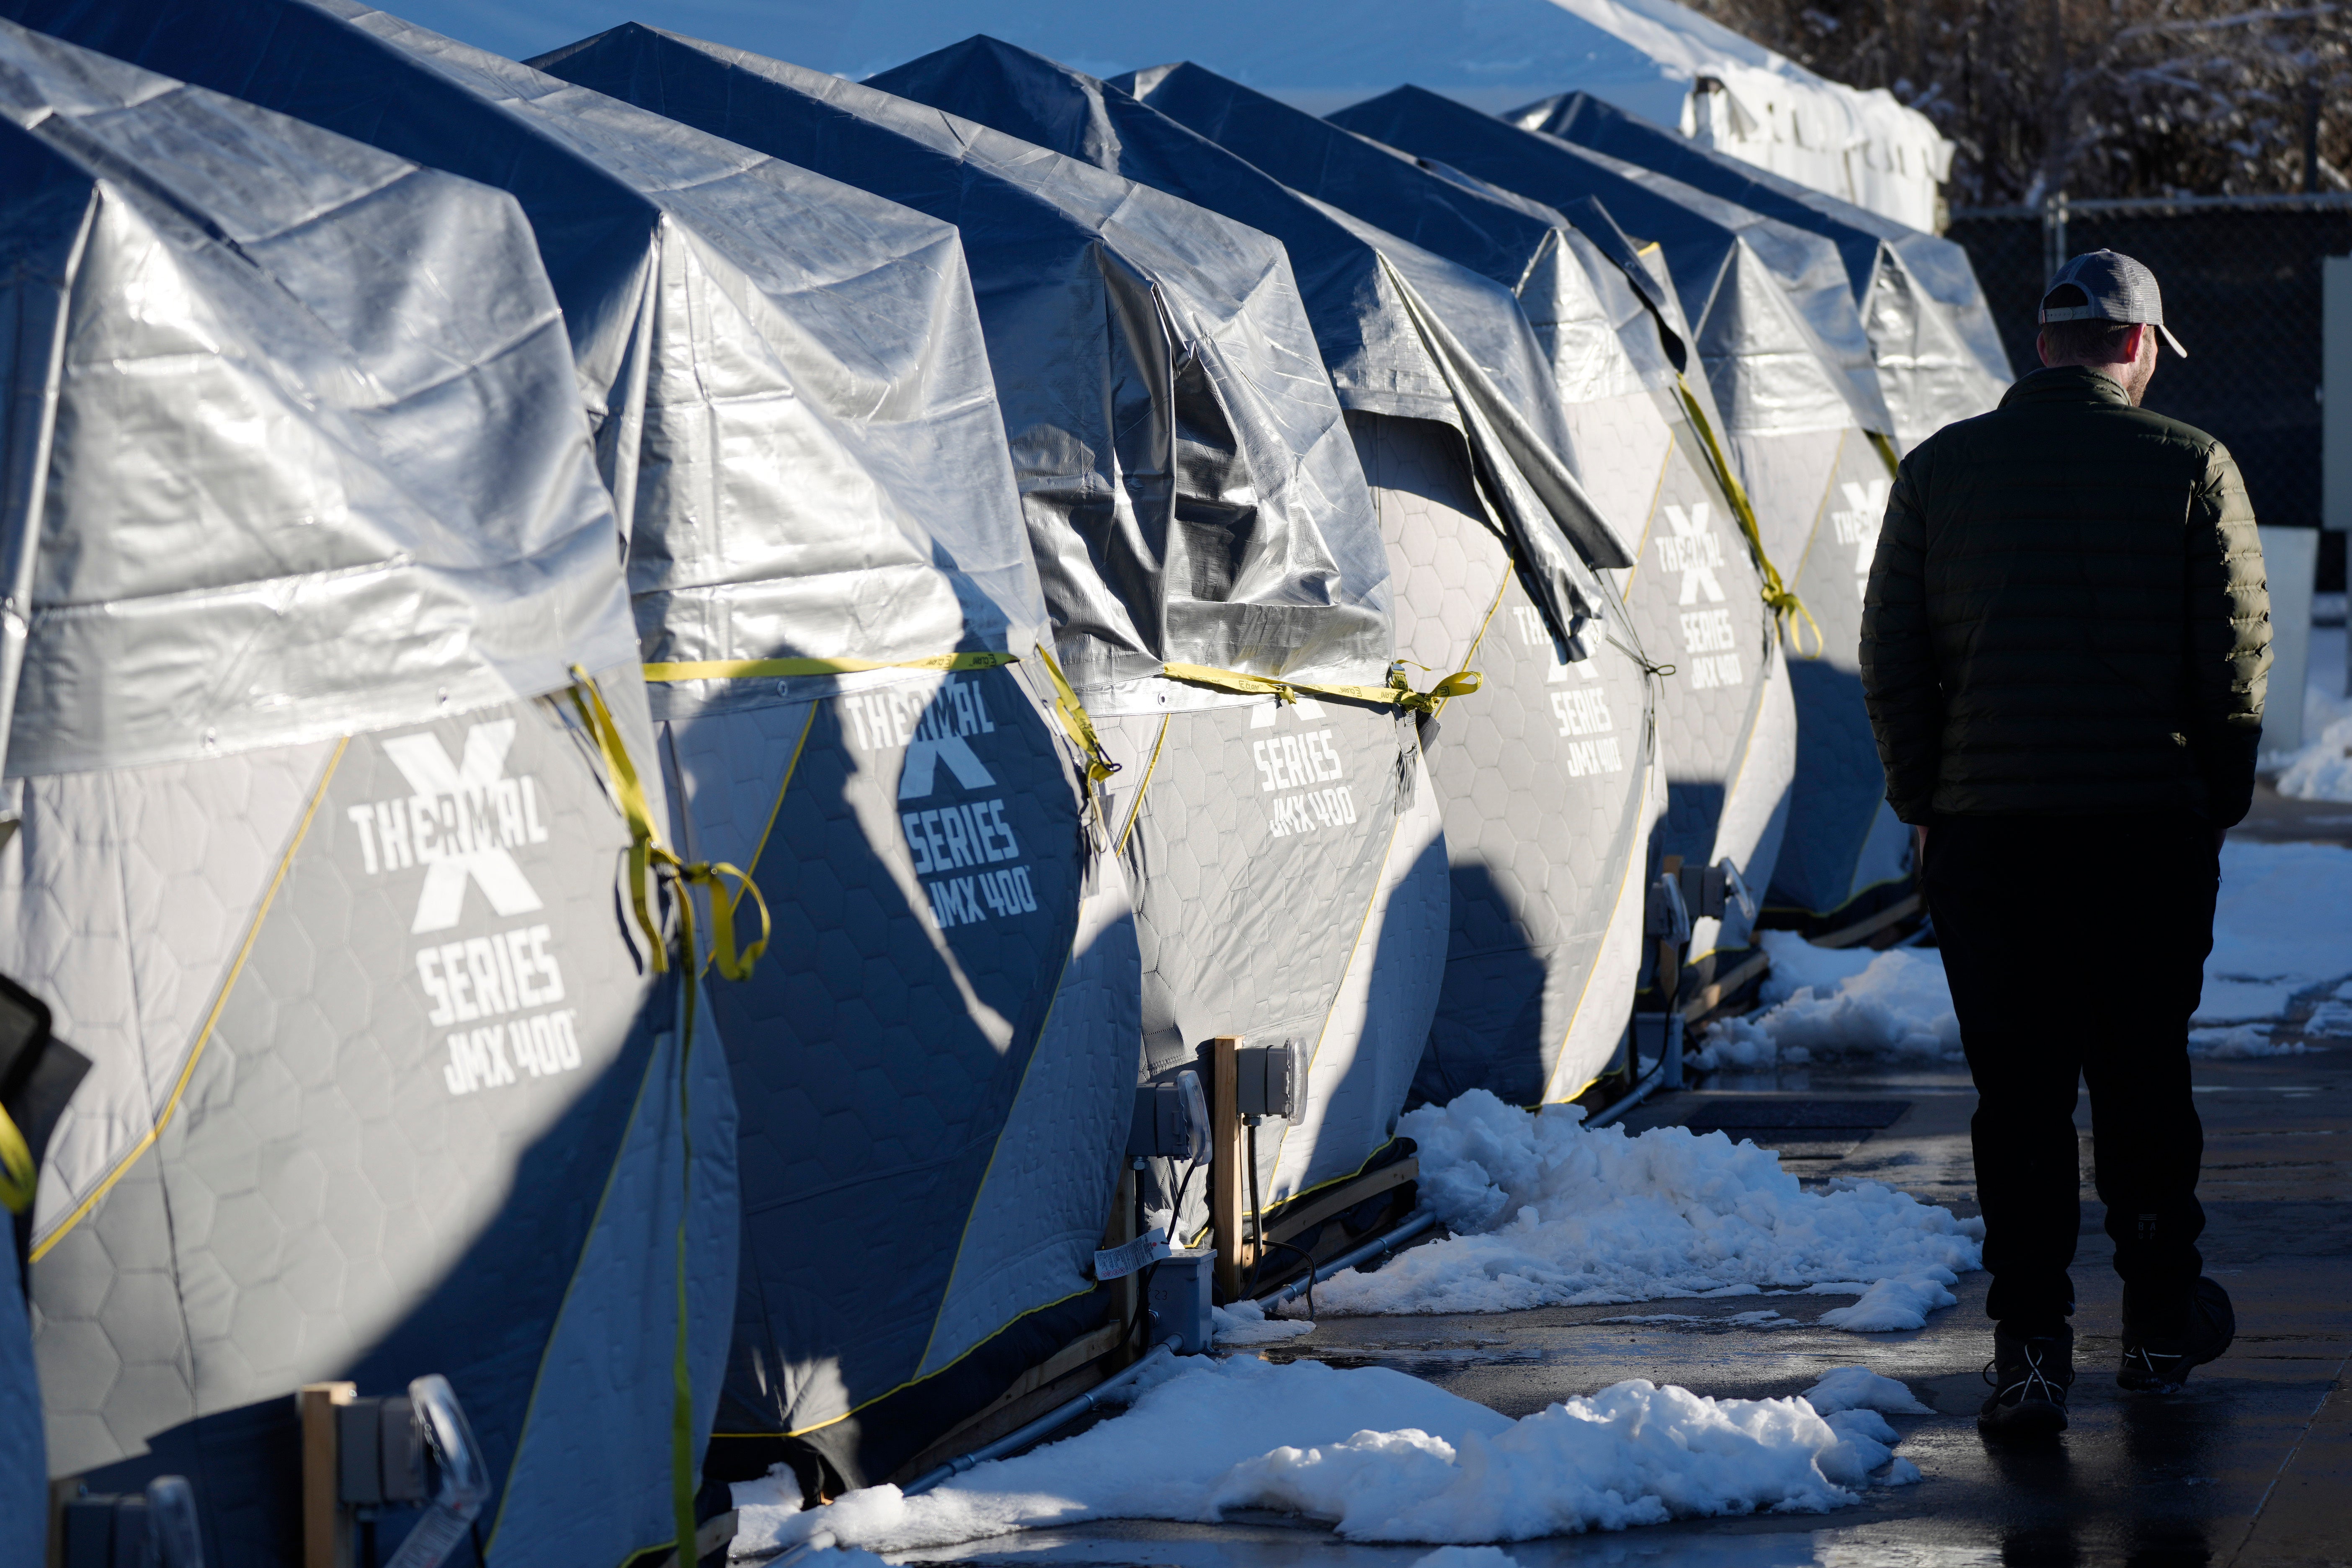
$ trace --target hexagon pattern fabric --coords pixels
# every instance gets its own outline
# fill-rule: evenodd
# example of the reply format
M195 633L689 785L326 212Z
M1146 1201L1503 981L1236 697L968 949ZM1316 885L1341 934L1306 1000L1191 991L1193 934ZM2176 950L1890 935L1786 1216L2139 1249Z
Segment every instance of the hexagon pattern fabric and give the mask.
M714 1050L687 1048L680 985L648 975L618 880L627 835L596 754L551 699L315 747L26 783L25 826L0 868L20 911L1 963L50 998L96 1066L61 1128L60 1211L45 1209L33 1273L35 1343L47 1410L50 1470L124 1490L169 1470L194 1479L215 1550L230 1562L296 1556L291 1392L303 1382L341 1377L383 1394L429 1371L451 1379L500 1487L486 1525L496 1563L616 1561L670 1538L667 1458L680 1247L691 1255L690 1365L703 1417L715 1394L733 1264L732 1100ZM635 755L652 757L642 699L621 679L607 682ZM57 962L58 928L91 933L97 963Z
M1080 801L1050 713L1013 668L951 674L878 672L815 700L756 699L748 681L719 703L696 709L685 693L665 694L668 751L681 784L681 834L694 853L744 866L760 884L777 922L770 954L749 982L719 990L714 1008L737 1082L744 1203L743 1264L721 1432L782 1436L820 1426L952 1361L1020 1314L1087 1289L1123 1144L1137 1058L1135 952L1118 879L1093 880Z
M1443 1100L1480 1087L1523 1104L1581 1089L1596 1063L1564 1060L1563 1050L1585 1009L1605 1023L1601 1059L1613 1047L1633 993L1630 972L1592 984L1630 868L1647 859L1653 723L1646 679L1630 655L1596 634L1594 657L1571 662L1519 578L1501 532L1486 520L1463 442L1452 430L1425 422L1352 415L1349 423L1377 503L1395 578L1399 653L1436 671L1475 667L1484 679L1477 692L1450 701L1423 742L1444 820L1452 892L1446 968L1434 1021L1413 1087L1419 1099Z
M1814 650L1811 628L1786 633L1798 719L1797 777L1802 782L1791 798L1787 833L1766 901L1777 910L1803 918L1828 917L1876 888L1908 879L1907 835L1895 829L1859 681L1858 646L1863 595L1891 485L1884 460L1861 430L1851 428L1802 435L1737 437L1734 442L1776 560L1820 627L1820 658L1801 657Z
M1187 1067L1202 1071L1209 1040L1238 1034L1249 1047L1294 1042L1310 1058L1301 1121L1312 1127L1313 1161L1282 1163L1282 1136L1260 1136L1258 1156L1259 1201L1272 1207L1307 1170L1351 1173L1386 1142L1426 1029L1426 1015L1381 1020L1379 1032L1341 1038L1351 1019L1331 1026L1360 945L1368 942L1383 961L1432 975L1443 963L1423 893L1390 902L1401 919L1392 934L1372 922L1384 897L1425 861L1393 856L1400 816L1412 813L1418 751L1410 719L1391 709L1346 702L1243 698L1151 713L1097 717L1107 745L1128 763L1109 816L1135 900L1143 977L1142 1020L1146 1079L1164 1082ZM1191 1237L1207 1223L1205 1182L1192 1182L1177 1224ZM1400 980L1403 1005L1418 1007L1426 991Z

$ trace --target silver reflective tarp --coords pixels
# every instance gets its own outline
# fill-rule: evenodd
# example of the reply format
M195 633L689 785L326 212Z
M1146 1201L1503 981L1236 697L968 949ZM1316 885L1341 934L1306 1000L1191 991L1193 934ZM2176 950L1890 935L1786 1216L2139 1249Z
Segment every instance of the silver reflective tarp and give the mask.
M1001 424L965 390L985 360L969 317L940 306L966 286L953 232L847 186L342 0L168 1L92 12L62 0L6 0L0 12L515 194L558 293L604 474L620 513L646 658L688 661L789 655L894 659L965 648L1029 647L1045 618L1022 537L1008 507Z
M1840 249L1901 445L1906 450L1945 424L1991 408L2014 375L1969 257L1962 247L1720 152L1580 91L1549 98L1503 116L1513 123L1606 153L1831 240Z
M792 65L630 25L541 58L541 67L958 224L971 270L1030 537L1066 669L1082 690L1156 676L1168 661L1353 683L1383 679L1389 658L1388 577L1360 476L1284 253L1264 236L1158 192L934 109Z
M47 329L17 338L5 468L52 481L10 493L33 601L10 785L22 825L0 853L0 966L52 1005L59 1030L92 1064L56 1129L34 1210L32 1289L50 1470L128 1492L160 1472L194 1476L209 1553L232 1563L296 1560L302 1516L294 1391L320 1379L394 1393L425 1372L446 1374L467 1414L495 1495L479 1525L492 1563L623 1562L672 1537L671 1433L706 1430L725 1350L737 1221L732 1098L706 1010L690 1009L678 964L656 975L625 892L631 827L604 757L563 691L576 665L596 671L624 745L649 760L652 740L610 506L597 477L555 300L512 198L279 115L0 24L0 241L46 263L5 270L10 315ZM122 667L92 679L49 651L52 624L122 638ZM660 774L647 772L646 810L667 809Z
M514 203L413 163L131 73L14 29L0 81L8 185L26 216L10 224L11 390L5 552L10 659L21 659L6 753L10 777L213 755L428 718L564 685L567 657L599 668L632 658L617 597L612 509L576 452L583 435L559 315ZM491 417L503 432L500 461L416 463L415 453L469 449ZM488 275L501 286L446 289L442 278Z

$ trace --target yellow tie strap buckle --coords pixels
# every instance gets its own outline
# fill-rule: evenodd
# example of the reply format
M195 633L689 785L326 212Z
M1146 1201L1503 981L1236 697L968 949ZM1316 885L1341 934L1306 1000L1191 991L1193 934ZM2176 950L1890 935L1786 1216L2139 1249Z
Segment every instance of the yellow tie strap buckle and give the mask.
M672 881L680 915L682 944L690 971L698 966L691 887L698 883L709 889L713 946L710 962L729 981L746 981L772 937L772 922L763 897L747 873L728 863L688 863L663 844L650 814L640 779L595 680L576 664L571 698L600 751L630 831L629 875L632 909L649 942L651 966L656 974L668 970L667 944L654 916L648 896L649 879L667 875ZM761 937L738 952L733 916L746 894L757 904L761 918ZM732 900L725 896L724 879L733 878L738 888Z

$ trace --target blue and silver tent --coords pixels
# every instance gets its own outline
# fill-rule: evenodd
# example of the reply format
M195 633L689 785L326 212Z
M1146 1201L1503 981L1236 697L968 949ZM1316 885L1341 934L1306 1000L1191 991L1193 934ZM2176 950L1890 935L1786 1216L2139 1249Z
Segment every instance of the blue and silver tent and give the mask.
M1549 98L1502 116L1514 124L1598 151L1830 240L1839 251L1873 353L1900 450L1906 450L1947 423L1990 410L2014 376L1968 254L1957 244L1726 153L1581 90Z
M872 82L1097 163L1265 231L1285 245L1373 494L1393 574L1399 654L1440 673L1475 664L1486 683L1422 731L1424 757L1444 812L1454 906L1444 986L1417 1074L1417 1094L1443 1099L1477 1083L1527 1102L1577 1095L1614 1052L1632 1001L1654 782L1651 703L1634 620L1600 572L1628 563L1638 527L1600 505L1578 475L1549 359L1509 289L1344 210L1306 196L1121 89L992 39L976 38L876 77ZM1283 1198L1316 1184L1278 1163L1267 1190Z
M856 189L374 13L274 0L220 11L177 5L110 41L176 60L439 165L509 184L562 293L581 389L599 422L599 460L627 515L627 574L656 728L638 769L668 783L677 848L741 868L765 893L776 932L750 979L710 994L742 1108L743 1265L719 1433L747 1436L756 1474L768 1440L802 1432L838 1479L877 1480L1068 1340L1098 1326L1106 1309L1087 1269L1110 1209L1137 1054L1135 946L1117 870L1081 831L1084 805L1038 645L1045 619L960 247L950 227ZM721 896L751 941L759 908L729 877Z
M1442 961L1444 888L1438 824L1410 727L1385 700L1314 700L1319 686L1383 691L1391 656L1390 576L1360 470L1284 252L1260 233L1155 190L935 109L775 61L631 26L543 57L544 68L922 208L961 227L1061 660L1119 771L1104 784L1107 829L1129 874L1143 953L1145 1077L1161 1082L1190 1068L1218 1035L1307 1048L1306 1138L1261 1141L1276 1192L1352 1173L1389 1138L1422 1045ZM1192 1182L1178 1225L1189 1237L1205 1224L1205 1182ZM1164 1208L1179 1180L1162 1164L1150 1184ZM1277 681L1310 700L1278 702Z
M0 966L44 1000L91 1068L56 1126L32 1220L32 1285L50 1473L112 1493L168 1471L192 1478L215 1561L293 1562L302 1537L294 1390L317 1379L398 1394L420 1373L445 1374L470 1420L493 1490L474 1526L496 1563L616 1563L672 1542L725 1352L737 1217L731 1091L658 896L635 912L627 865L665 809L657 774L633 787L615 755L654 756L612 506L594 472L559 308L512 198L291 120L0 23L0 183L12 316L51 329L22 339L3 472L47 479L11 497L7 786L21 824L0 855ZM416 1515L383 1519L386 1546Z
M1887 809L1855 670L1862 589L1893 468L1893 426L1837 249L1825 239L1589 150L1477 113L1434 94L1406 87L1333 115L1335 122L1557 208L1594 198L1631 232L1654 244L1679 298L1691 303L1697 347L1723 416L1722 437L1750 504L1763 553L1805 608L1782 617L1789 648L1808 656L1789 659L1798 710L1797 790L1788 797L1784 833L1766 901L1781 920L1820 930L1865 918L1909 891L1909 837Z

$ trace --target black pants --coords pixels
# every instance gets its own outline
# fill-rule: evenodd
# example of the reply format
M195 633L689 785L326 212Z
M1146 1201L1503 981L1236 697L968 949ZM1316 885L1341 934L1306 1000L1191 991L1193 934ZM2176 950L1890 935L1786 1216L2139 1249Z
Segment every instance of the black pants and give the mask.
M1979 1194L1987 1228L1988 1314L2014 1334L2055 1333L2074 1309L2070 1267L2081 1225L2074 1112L2078 1078L2087 1081L2092 1104L2096 1183L2123 1281L2127 1327L2153 1336L2176 1332L2202 1262L2195 1245L2205 1222L2195 1191L2202 1152L2202 1129L2192 1099L2186 1038L2210 949L2219 879L2218 852L2210 825L2188 815L2080 817L2019 816L1941 816L1929 833L1923 880L1979 1103L1971 1127Z

